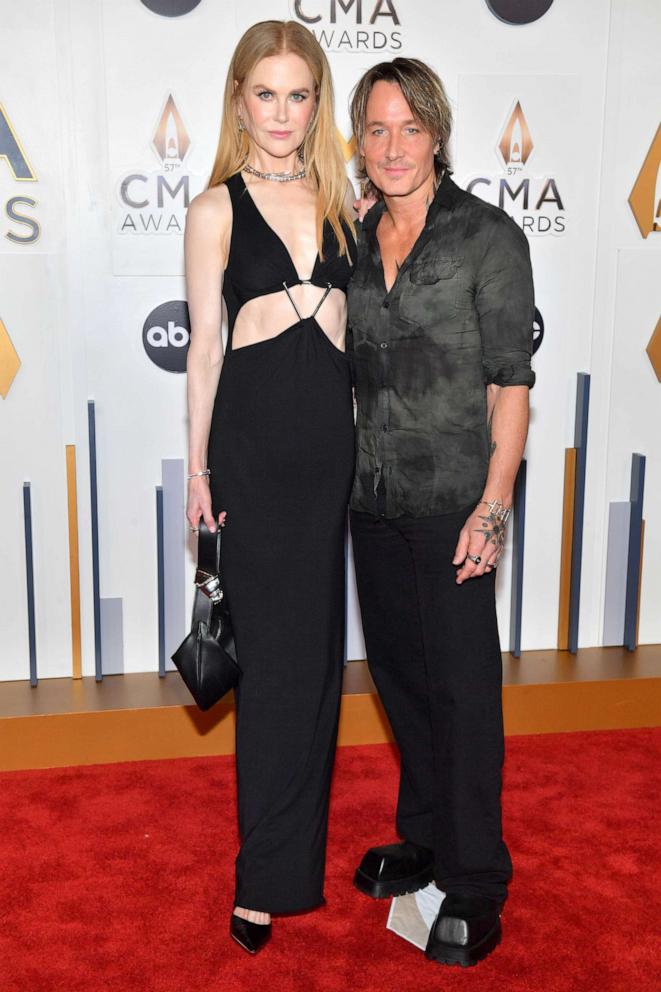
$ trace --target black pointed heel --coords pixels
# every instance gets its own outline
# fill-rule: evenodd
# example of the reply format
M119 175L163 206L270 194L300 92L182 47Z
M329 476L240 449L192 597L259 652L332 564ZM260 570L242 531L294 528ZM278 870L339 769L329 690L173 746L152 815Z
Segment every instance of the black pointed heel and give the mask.
M258 924L244 919L232 913L230 921L230 936L247 951L252 954L256 954L269 940L271 936L271 923L267 924Z

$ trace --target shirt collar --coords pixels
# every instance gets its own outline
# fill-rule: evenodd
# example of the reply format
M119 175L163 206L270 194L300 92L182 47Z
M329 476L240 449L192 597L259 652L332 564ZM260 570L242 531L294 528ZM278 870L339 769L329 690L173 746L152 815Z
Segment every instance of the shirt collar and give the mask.
M464 193L454 182L451 178L451 173L446 169L439 184L433 199L428 209L426 221L426 225L433 221L441 209L445 208L451 211ZM385 204L384 200L379 200L367 213L362 222L362 230L370 236L375 235L376 227L385 210Z

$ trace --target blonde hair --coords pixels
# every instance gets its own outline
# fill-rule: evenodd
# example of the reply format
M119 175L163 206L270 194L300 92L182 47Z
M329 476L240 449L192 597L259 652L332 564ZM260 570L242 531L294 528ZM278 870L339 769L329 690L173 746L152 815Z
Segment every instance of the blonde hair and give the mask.
M371 91L376 82L384 81L398 84L414 116L424 128L439 144L439 150L434 157L437 176L450 167L449 155L447 147L452 127L452 113L448 98L440 78L430 67L420 60L408 58L396 58L390 62L383 62L369 69L360 79L354 90L350 107L352 125L358 149L363 147L365 133L367 105ZM362 179L366 178L364 158L359 154L358 176Z
M315 81L316 108L300 151L307 174L315 182L317 190L317 240L320 256L323 250L323 224L328 220L336 236L340 254L347 253L347 240L341 223L344 219L355 238L353 219L346 206L347 173L334 122L334 102L330 68L325 55L314 35L296 21L267 20L251 26L239 40L231 60L226 78L220 134L216 156L208 184L209 188L220 185L243 168L249 157L250 141L246 131L240 130L237 101L242 85L259 61L265 58L285 53L294 53L305 61Z

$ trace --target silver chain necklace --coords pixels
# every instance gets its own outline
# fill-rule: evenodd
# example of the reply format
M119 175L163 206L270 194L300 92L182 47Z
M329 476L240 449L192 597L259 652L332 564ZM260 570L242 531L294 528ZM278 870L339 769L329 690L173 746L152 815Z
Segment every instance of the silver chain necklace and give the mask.
M303 179L306 174L305 166L299 171L295 173L281 172L263 172L256 169L247 163L243 166L243 171L262 179L280 182L288 182Z

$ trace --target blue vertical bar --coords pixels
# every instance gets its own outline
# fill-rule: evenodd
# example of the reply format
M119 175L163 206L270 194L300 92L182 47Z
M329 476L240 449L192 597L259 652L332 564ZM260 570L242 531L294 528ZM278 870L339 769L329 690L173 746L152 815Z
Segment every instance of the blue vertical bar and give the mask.
M520 657L521 651L522 605L523 591L523 570L525 535L525 516L527 465L526 459L522 459L516 479L514 491L513 510L514 517L512 535L513 547L511 585L510 631L510 650L514 657Z
M640 573L641 537L646 459L644 455L634 453L632 457L630 494L631 510L628 551L628 558L624 637L624 645L630 652L636 649L636 635Z
M94 401L88 399L88 426L90 473L90 498L91 520L92 558L94 635L95 665L95 678L97 682L103 679L102 656L101 617L100 594L99 559L98 504L96 450L95 417L95 406Z
M36 640L34 581L32 528L31 511L31 493L30 482L24 482L23 489L24 525L27 596L30 683L33 687L37 685L38 680L37 673Z
M165 665L165 596L164 573L164 532L163 493L163 486L156 486L157 547L157 578L158 600L158 627L159 677L165 677L166 672Z
M574 445L577 450L576 467L571 568L568 648L571 653L577 653L578 647L583 536L586 472L588 422L589 412L590 374L578 373L577 384Z

